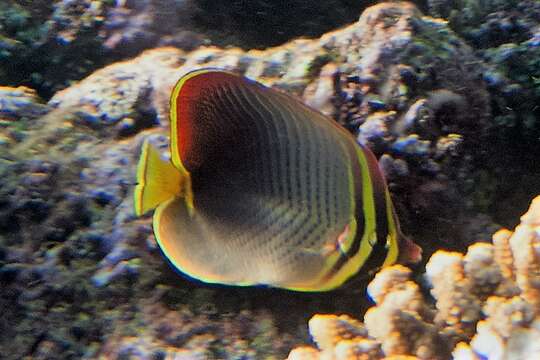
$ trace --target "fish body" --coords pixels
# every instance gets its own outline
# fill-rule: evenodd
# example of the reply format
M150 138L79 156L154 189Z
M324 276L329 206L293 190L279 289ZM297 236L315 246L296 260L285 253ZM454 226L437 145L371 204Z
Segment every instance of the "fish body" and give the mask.
M180 79L172 92L170 117L171 125L170 143L171 161L164 160L150 143L144 142L138 167L135 194L135 211L139 216L155 208L153 226L157 241L166 258L181 272L205 282L244 286L260 284L300 291L325 291L337 288L362 269L386 266L400 260L419 260L419 248L401 235L398 223L383 176L372 152L358 144L352 136L331 119L290 96L233 73L212 69L203 69L189 73Z

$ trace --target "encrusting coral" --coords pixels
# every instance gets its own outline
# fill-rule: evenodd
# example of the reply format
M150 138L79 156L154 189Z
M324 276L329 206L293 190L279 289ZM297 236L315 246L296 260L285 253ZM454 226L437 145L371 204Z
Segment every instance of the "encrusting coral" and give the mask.
M489 202L494 202L489 211L500 221L513 218L519 215L519 210L506 204L525 203L540 187L539 169L536 165L540 144L537 140L540 134L539 108L540 92L540 2L536 0L427 0L428 14L435 17L447 19L450 28L475 49L475 54L483 64L482 77L490 94L492 121L493 127L488 138L482 140L494 149L505 149L499 153L490 151L484 162L484 167L491 170L492 175L482 176L487 184L475 187L482 188L492 187L489 193L482 196ZM496 201L501 194L505 194L506 202ZM521 191L526 187L531 189L531 184L536 189L531 192Z
M135 58L102 67L112 61L107 55L130 48L129 54L155 36L150 31L131 37L149 28L145 19L157 19L154 4L185 4L189 2L166 0L106 1L8 1L4 4L29 4L46 19L55 15L66 26L45 31L46 41L55 43L42 57L26 46L10 50L10 39L0 39L5 46L0 57L11 66L13 57L36 59L40 69L4 74L28 79L37 91L3 87L0 126L0 289L0 345L3 358L14 359L52 354L58 358L82 358L86 354L123 355L150 348L157 358L183 354L189 345L178 343L171 347L148 326L139 339L133 338L139 318L131 315L148 306L146 302L160 284L172 284L180 294L166 308L185 310L193 302L203 308L218 306L220 311L207 319L223 330L199 348L217 358L247 358L283 357L293 344L304 342L306 334L296 331L313 312L339 313L344 309L357 314L367 305L353 293L341 297L276 293L268 289L208 289L206 297L193 296L205 289L172 273L157 250L149 218L134 219L131 193L141 144L146 138L165 152L168 144L168 103L172 85L186 72L203 67L218 67L243 74L265 84L302 97L305 102L333 117L376 152L387 177L404 230L420 240L425 239L425 254L442 243L453 249L465 249L464 240L488 239L491 232L476 212L496 203L484 194L503 176L488 178L486 184L474 180L483 163L476 157L485 153L496 163L508 149L485 140L484 135L492 132L489 91L482 58L444 22L424 15L409 2L386 2L367 9L356 23L314 39L298 39L278 47L258 51L204 46L190 52L170 46L147 50ZM481 308L493 291L506 301L526 290L521 300L534 303L535 283L522 276L531 265L516 268L513 258L528 259L527 250L515 255L509 231L494 236L494 246L478 247L463 259L460 255L446 281L457 275L469 281L452 287L477 300L481 309L454 311L454 306L462 306L459 298L442 294L436 305L444 311L427 304L406 268L397 268L378 277L379 286L369 288L379 306L370 312L371 322L362 333L335 344L326 354L340 358L378 358L389 352L427 357L433 354L449 356L456 341L461 352L478 351L470 341L477 319L487 319ZM273 312L267 316L251 311L249 324L272 318L281 330L244 330L239 311L263 306ZM42 17L35 15L11 28L21 35L38 36ZM522 56L526 62L517 75L525 84L534 81L536 56ZM531 186L516 187L517 176L508 176L518 163L500 166L514 193L533 194ZM490 55L503 70L511 64L506 45ZM160 44L180 47L175 28L164 27L174 38L155 38ZM519 45L530 55L539 50L537 36ZM172 333L184 334L184 321L171 322ZM72 79L80 79L98 67L102 69L61 91ZM518 202L504 202L507 210L519 208ZM338 322L345 332L349 319L341 317ZM91 23L96 10L103 18L100 23ZM526 145L520 137L510 136L508 141ZM489 322L477 333L492 332ZM473 199L465 190L471 187L478 193ZM52 99L43 105L36 94ZM206 336L197 336L193 343L202 344ZM428 342L443 344L436 352ZM104 36L94 36L99 29L105 29ZM464 210L474 204L474 215ZM39 40L20 40L29 45ZM230 333L239 325L238 336ZM501 342L515 342L503 336ZM92 16L77 18L81 12ZM231 313L226 322L223 312Z
M540 345L537 340L540 336L540 195L533 200L529 209L521 218L521 222L513 232L504 229L494 233L492 243L478 243L471 245L465 255L456 252L438 251L428 261L425 274L433 299L427 299L422 295L421 287L411 280L411 270L399 264L382 270L368 286L368 293L377 305L368 310L364 318L364 324L345 315L315 315L309 322L310 333L319 350L305 346L292 350L288 359L403 359L409 356L422 359L540 359ZM352 349L344 355L343 348Z

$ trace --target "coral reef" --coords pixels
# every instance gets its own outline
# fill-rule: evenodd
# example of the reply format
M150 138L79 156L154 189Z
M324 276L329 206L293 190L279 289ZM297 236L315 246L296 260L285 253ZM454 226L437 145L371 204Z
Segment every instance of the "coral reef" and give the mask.
M47 98L97 69L116 61L134 56L141 51L161 46L174 46L191 51L202 44L211 42L224 46L232 44L246 48L263 48L282 43L299 36L317 36L331 29L354 21L360 12L375 1L351 2L347 0L336 0L319 4L298 0L288 2L287 6L264 0L235 2L198 0L116 0L70 0L38 1L7 0L0 3L0 83L12 86L22 84L36 89L43 97Z
M478 243L471 245L465 255L455 252L438 251L427 262L425 275L434 304L424 296L419 285L411 280L411 271L403 266L397 265L382 270L368 286L369 294L376 304L365 313L364 324L347 316L325 315L315 315L309 322L309 331L319 350L309 347L302 347L291 351L288 359L390 359L396 356L414 356L421 359L447 359L451 357L458 359L531 359L540 357L540 348L536 340L540 335L540 195L533 200L529 209L521 218L521 222L513 232L504 229L494 233L492 243ZM345 346L350 347L354 342L355 354L343 357L342 350Z
M512 209L504 206L499 206L495 199L503 194L505 198L512 198L515 203L525 204L530 194L540 191L540 175L535 165L536 155L540 150L538 139L540 135L540 109L537 105L539 102L540 86L538 81L540 65L539 39L540 19L540 2L532 0L509 1L489 0L463 0L457 1L429 0L429 14L447 19L450 27L476 49L475 53L484 64L483 78L490 92L493 117L493 127L484 141L494 146L480 149L485 153L481 161L483 170L478 172L475 177L475 183L482 183L483 192L477 196L477 203L485 210L489 211L498 222L517 217L524 207ZM509 179L495 182L486 179ZM524 192L523 188L531 189Z
M74 81L79 80L99 68L116 60L136 55L140 51L160 45L172 45L187 49L192 49L201 44L204 37L190 29L192 26L190 20L195 10L191 1L170 1L165 0L145 1L102 1L88 0L24 1L10 0L0 3L0 84L23 84L35 88L43 96L47 98L59 90L67 87Z
M0 321L0 347L7 358L47 358L51 353L60 358L130 357L165 358L244 358L283 357L293 345L308 341L303 323L316 312L362 313L368 305L361 295L363 286L336 294L303 295L268 289L209 288L183 279L172 272L158 252L149 217L135 218L132 209L132 192L137 158L144 138L167 152L168 104L170 91L178 77L200 67L219 67L234 71L297 96L338 121L379 156L405 231L423 244L426 255L439 247L462 251L472 241L489 238L494 222L476 211L499 203L506 208L518 208L490 195L495 182L507 175L478 180L486 154L505 152L488 141L494 126L490 111L513 103L493 95L495 90L510 94L516 83L532 94L531 79L523 75L534 67L537 35L517 45L518 51L505 44L478 54L444 22L424 15L409 2L382 3L367 9L356 23L314 39L299 39L264 51L204 46L187 52L202 39L194 33L186 33L162 12L164 5L176 9L176 19L187 20L191 1L39 1L31 2L11 0L0 4L0 83L29 84L50 101L45 105L31 88L0 88L0 97ZM499 232L490 244L473 245L466 256L442 252L432 258L451 268L446 272L433 262L428 266L435 306L428 303L410 271L396 266L379 274L368 290L378 305L365 316L365 326L349 317L322 316L309 324L325 357L374 359L388 352L426 357L479 352L488 338L496 338L502 351L535 332L530 310L536 304L537 284L525 275L536 266L523 238L535 233L528 227L513 233ZM145 51L133 58L110 64L127 46L134 55L145 46L170 45ZM492 71L502 71L502 88L486 80L486 61L489 57ZM509 76L516 53L526 66ZM317 348L294 351L298 359L318 353ZM155 22L171 25L170 33L163 34ZM501 328L492 319L507 318ZM530 185L519 191L530 196ZM514 338L509 329L525 335Z
M4 147L8 147L15 144L23 139L23 130L26 126L26 123L31 122L45 115L50 109L37 95L35 90L22 86L16 88L8 87L0 87L0 148Z
M40 99L34 90L23 86L15 88L5 87L0 87L0 118L2 121L17 120L23 118L23 117L33 119L40 117L47 113L49 109Z
M155 301L160 299L157 297L141 303L136 323L131 320L118 322L105 343L91 353L85 354L89 357L108 358L141 358L188 359L233 358L237 356L253 359L268 356L272 350L272 346L282 346L272 339L277 339L278 335L272 319L268 313L257 314L246 310L238 314L223 316L219 324L212 320L212 309L198 315L187 309L171 309L161 303ZM153 293L164 296L168 289L161 288ZM253 345L259 342L259 347Z
M122 119L133 118L136 126L139 120L147 123L147 127L160 120L166 119L165 105L152 103L155 97L152 91L168 91L172 85L163 87L160 81L166 78L177 79L177 72L174 72L181 63L181 51L173 48L164 48L156 50L151 50L128 62L116 63L97 71L83 81L67 89L56 93L49 102L52 107L63 109L75 109L75 115L88 125L99 128L103 124L118 124Z
M97 33L107 7L106 1L37 1L27 2L11 0L3 2L0 6L0 40L3 44L0 59L0 82L4 84L24 84L37 89L41 95L47 96L60 88L66 87L70 81L79 79L105 63L102 53L96 53L101 41Z
M492 47L511 42L520 42L527 39L532 34L532 30L538 25L538 17L540 10L538 2L531 0L510 0L506 1L496 0L460 0L456 1L442 0L428 0L429 13L435 16L449 19L450 26L463 37L479 47Z
M480 77L482 68L469 47L453 34L443 23L424 16L410 3L381 3L366 10L357 23L316 40L296 40L282 46L261 51L243 51L237 48L202 47L192 52L186 52L173 48L161 48L147 51L131 60L113 64L97 71L80 82L54 95L49 103L55 114L70 117L97 130L101 137L133 135L145 128L159 124L166 126L168 97L175 80L188 71L202 67L219 67L239 72L264 83L303 97L307 103L334 117L358 137L359 141L371 147L378 156L385 155L384 169L393 191L400 193L397 206L406 228L417 228L420 223L433 222L432 226L423 226L427 234L417 234L418 238L429 239L436 235L428 229L438 228L437 236L448 247L459 248L470 230L479 220L471 215L474 188L469 180L476 168L478 140L483 138L490 126L488 119L490 111L487 91ZM461 223L464 233L457 236L448 226L450 217L453 223Z
M380 358L382 354L379 344L376 341L367 339L367 331L360 322L345 315L338 316L330 315L315 315L309 322L310 335L321 351L320 354L316 349L308 347L300 347L291 351L288 358L289 360L316 359L369 359Z
M191 0L176 1L170 0L139 1L117 1L115 6L108 10L103 26L100 30L101 34L104 38L103 46L107 51L122 57L132 56L143 50L159 46L174 46L187 50L192 50L203 43L205 37L199 32L195 32L193 19L199 10L195 2Z

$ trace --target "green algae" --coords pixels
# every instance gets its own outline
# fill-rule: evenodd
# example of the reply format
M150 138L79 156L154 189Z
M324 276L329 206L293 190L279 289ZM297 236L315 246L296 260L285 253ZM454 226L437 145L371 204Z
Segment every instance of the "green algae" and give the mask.
M335 51L329 51L322 54L317 55L312 61L310 61L307 67L306 78L307 80L312 81L318 77L323 67L327 64L333 62L339 62L340 56L338 52L334 50Z
M454 2L454 9L452 9L449 18L450 24L452 28L458 29L462 32L466 32L484 22L487 15L499 11L510 10L518 4L519 0L458 0Z
M99 50L101 46L101 40L98 33L99 22L94 19L81 19L85 24L78 30L76 39L68 44L62 44L59 33L64 25L57 24L53 18L54 5L59 2L9 0L0 2L0 82L4 85L17 85L24 84L36 89L43 97L48 98L57 90L64 88L74 80L78 80L104 64L108 61ZM63 66L53 66L59 64Z
M417 22L416 26L421 27L423 31L417 31L412 39L412 43L407 48L402 57L403 63L417 70L421 81L425 79L426 87L431 88L435 85L431 83L432 77L440 74L444 74L442 64L455 57L462 50L456 45L450 44L458 44L462 41L449 29L445 25L438 23L423 22ZM439 82L444 83L447 79L441 75Z
M496 218L503 223L507 219L517 218L524 210L531 193L540 193L540 171L537 165L537 155L540 151L540 106L540 81L540 47L531 45L529 41L515 44L506 44L485 50L483 57L492 68L488 76L496 76L500 74L503 82L491 86L493 115L493 127L489 141L493 144L495 150L491 157L490 163L494 170L496 179L503 179L497 188L497 194L505 194L513 199L513 203L518 203L523 205L510 210L493 196L493 204L499 204L495 209Z
M460 0L451 2L432 0L430 4L430 11L432 15L448 19L450 27L461 37L475 48L477 56L484 64L485 70L482 75L490 93L492 113L490 120L491 125L487 134L479 139L478 145L482 159L476 163L477 172L472 176L476 185L473 190L476 206L494 216L495 220L506 226L513 226L507 219L517 218L525 209L531 194L540 192L540 173L536 165L537 155L540 151L540 111L539 104L540 50L537 39L534 35L540 9L538 1L496 0ZM507 201L517 206L507 207Z

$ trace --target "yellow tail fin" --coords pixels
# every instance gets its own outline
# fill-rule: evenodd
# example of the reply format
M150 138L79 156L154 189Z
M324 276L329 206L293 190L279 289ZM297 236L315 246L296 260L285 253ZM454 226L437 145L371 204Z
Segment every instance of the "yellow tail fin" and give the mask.
M172 163L161 158L159 151L146 139L143 144L137 170L137 184L134 191L134 200L135 214L139 216L155 208L160 204L172 198L182 194L182 185L184 181L180 172L174 167Z

